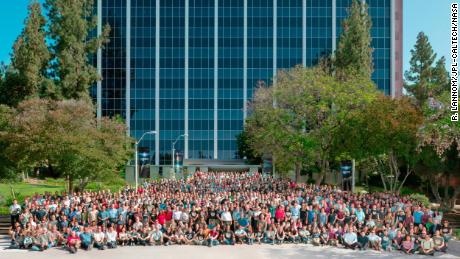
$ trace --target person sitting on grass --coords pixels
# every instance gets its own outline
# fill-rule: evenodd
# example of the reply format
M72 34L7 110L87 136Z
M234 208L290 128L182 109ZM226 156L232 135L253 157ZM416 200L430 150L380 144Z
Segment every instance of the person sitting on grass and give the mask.
M434 246L435 251L442 252L447 252L447 247L443 237L440 235L440 231L438 230L436 230L432 239L434 239L433 240L435 247Z
M285 229L281 226L277 229L276 234L276 243L280 245L283 244L284 241L286 237L284 230Z
M381 241L382 249L385 251L391 251L392 245L391 247L391 242L388 231L389 230L385 229L384 230L380 232Z
M406 254L413 254L415 251L414 247L414 243L410 235L406 235L404 239L401 244L401 251Z
M255 234L255 241L259 244L261 244L264 237L264 233L262 225L258 225L257 228L257 232Z
M435 247L434 243L432 239L429 235L425 235L425 237L422 241L421 239L420 250L420 254L433 256L435 252Z
M226 228L223 233L222 238L223 244L230 245L234 245L235 243L235 235L233 231L231 229L231 225L226 225L225 228Z
M148 227L143 227L142 229L138 230L138 239L137 237L138 245L140 245L145 246L149 244L150 240L149 230Z
M85 225L84 230L80 235L81 244L81 248L85 250L90 250L93 244L93 237L91 233L88 228Z
M343 237L343 245L347 248L355 250L355 249L358 245L357 238L357 236L355 232L353 232L349 227Z
M299 235L296 227L294 226L293 225L288 233L288 238L289 242L294 243L298 243L299 239Z
M206 236L203 228L199 225L196 231L196 233L192 241L194 245L196 245L200 246L205 245L205 236Z
M150 243L156 245L162 245L163 243L163 235L157 224L154 224L153 229L150 233Z
M117 244L118 240L117 239L118 235L117 231L112 227L114 226L110 226L106 233L105 232L107 243L107 247L113 249L113 248L117 248Z
M368 248L369 242L368 236L366 234L364 230L361 230L357 238L358 244L359 249L362 250L366 250Z
M93 246L98 249L100 250L104 250L105 248L105 242L106 238L104 232L102 232L102 226L98 226L96 230L96 231L93 236L94 240Z
M315 226L313 230L312 237L312 244L315 246L320 246L321 244L321 234L319 229Z
M213 226L209 232L208 234L208 238L207 242L209 247L215 246L219 244L218 240L219 236L219 232L217 231L216 226Z
M368 236L369 242L369 247L377 251L381 251L382 250L381 243L381 239L375 232L375 228L371 230Z
M129 241L128 233L126 232L126 228L123 224L123 226L121 226L120 231L118 237L118 243L120 246L124 246L128 245Z
M310 234L309 230L308 230L306 225L303 225L301 229L299 231L299 237L301 242L305 244L307 244L309 242L310 238Z
M76 233L75 231L72 231L70 235L67 239L67 244L69 252L73 254L77 252L77 251L80 246L80 242L81 244L80 238Z
M255 238L255 234L253 230L251 225L249 225L248 228L248 235L247 237L248 245L253 245L254 243Z
M271 224L265 232L264 235L264 243L271 244L275 244L275 240L276 232L274 230L273 224L272 226Z
M238 229L235 231L236 243L238 244L242 244L247 242L248 234L242 225L240 225Z

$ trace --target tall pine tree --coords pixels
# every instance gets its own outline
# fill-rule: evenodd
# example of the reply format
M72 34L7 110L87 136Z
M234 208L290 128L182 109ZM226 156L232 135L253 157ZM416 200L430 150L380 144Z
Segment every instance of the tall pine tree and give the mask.
M351 6L348 11L348 17L343 22L343 29L335 56L334 62L336 73L338 77L346 77L353 75L362 76L366 78L370 78L373 71L373 61L372 56L373 50L371 46L371 38L370 31L372 24L371 19L368 13L368 7L366 3L358 0L353 0Z
M89 61L90 56L94 54L106 41L110 28L106 25L100 37L91 37L90 32L96 29L97 23L97 18L94 14L94 0L46 0L46 7L48 11L50 36L52 44L52 75L56 82L61 94L64 99L73 99L86 98L88 95L88 89L98 78L97 70Z
M13 51L11 59L11 64L6 70L3 83L0 91L2 103L14 106L21 101L28 97L37 96L41 87L47 84L46 73L47 66L50 59L50 54L45 40L46 36L45 27L46 21L42 13L41 5L36 1L32 1L28 8L28 16L25 21L25 26L22 32L16 40L13 47Z
M436 54L433 50L428 38L423 32L419 32L416 43L414 47L411 51L410 67L408 71L405 72L406 81L405 88L409 94L414 97L419 107L421 107L429 98L438 96L444 91L448 90L449 82L449 76L447 71L445 68L445 59L443 57L436 61Z

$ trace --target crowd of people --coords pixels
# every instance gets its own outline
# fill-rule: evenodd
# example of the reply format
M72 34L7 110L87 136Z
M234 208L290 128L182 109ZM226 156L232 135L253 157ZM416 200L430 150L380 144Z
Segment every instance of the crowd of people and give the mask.
M432 255L436 252L446 252L452 233L448 221L442 219L442 214L406 197L388 193L360 194L342 191L338 187L309 185L304 183L295 183L285 179L277 179L257 173L215 172L202 173L197 171L193 176L182 180L165 179L144 183L136 189L128 186L118 192L103 191L66 194L38 194L26 198L20 205L16 200L11 207L11 248L43 251L52 247L64 247L74 254L79 249L113 249L120 246L173 245L204 245L208 246L245 244L250 245L262 243L276 245L288 243L343 247L349 249L388 251L396 250L408 254L418 253Z

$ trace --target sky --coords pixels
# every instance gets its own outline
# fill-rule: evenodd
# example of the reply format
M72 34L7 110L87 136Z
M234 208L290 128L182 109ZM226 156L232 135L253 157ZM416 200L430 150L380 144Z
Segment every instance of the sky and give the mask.
M427 34L435 52L438 53L438 57L444 56L448 58L450 50L449 40L450 34L450 5L455 0L402 0L404 4L403 17L404 15L403 26L403 42L404 54L403 58L404 66L404 71L408 70L410 55L410 51L413 47L415 43L417 34L422 30ZM0 61L9 63L12 44L21 31L24 20L27 14L27 5L30 0L0 0L0 28L2 28L0 44ZM450 65L450 59L448 59L447 65Z

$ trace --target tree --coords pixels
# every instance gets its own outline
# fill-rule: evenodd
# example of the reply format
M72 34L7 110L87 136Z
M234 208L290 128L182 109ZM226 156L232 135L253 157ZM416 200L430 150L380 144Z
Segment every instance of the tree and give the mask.
M89 57L95 53L99 47L102 47L107 41L107 37L110 30L109 25L105 25L102 35L98 37L90 37L89 33L95 29L97 24L96 16L93 15L93 0L46 0L46 7L48 11L50 38L52 54L52 67L51 72L63 98L68 99L77 99L88 96L88 88L99 78L96 70L89 61Z
M8 147L9 143L7 138L7 133L10 132L9 122L11 119L13 114L10 107L4 105L0 105L0 150L4 150ZM0 179L5 180L15 179L18 175L15 175L15 166L14 162L7 157L5 152L0 152Z
M408 177L414 172L415 165L418 160L418 156L416 151L418 143L417 133L423 122L423 118L421 113L411 102L408 98L400 98L396 99L380 94L380 96L371 103L369 103L361 110L355 113L355 116L351 117L340 130L337 144L337 148L344 147L344 152L348 152L350 156L359 160L368 160L373 165L375 170L379 173L385 190L399 193ZM400 171L402 167L405 171Z
M254 164L259 164L263 161L261 157L256 155L256 153L252 148L250 144L250 138L248 133L246 129L244 129L241 133L236 136L236 140L238 149L238 157L241 159L246 159L249 163Z
M414 47L411 51L410 69L405 72L406 82L405 87L423 114L424 120L423 124L418 132L418 150L422 159L420 159L417 165L418 174L428 181L434 197L445 209L449 209L453 208L454 200L460 193L460 186L451 186L450 180L456 178L460 178L460 171L458 166L460 157L460 126L457 122L452 122L450 116L450 84L449 75L445 67L445 59L442 57L436 61L436 56L427 37L423 32L419 32L416 43ZM445 190L443 196L438 192L441 188Z
M256 90L251 108L252 113L247 122L247 127L251 140L251 145L259 155L272 154L277 165L292 165L296 173L296 180L298 180L303 167L314 162L321 170L316 184L322 183L325 175L330 171L330 164L335 158L336 151L333 149L336 133L343 123L356 111L362 108L365 103L372 101L376 93L376 89L373 83L368 79L358 77L346 80L338 80L318 67L308 68L296 67L290 70L278 72L276 79L276 84L269 88L261 87Z
M38 167L46 167L55 174L66 178L69 183L69 190L82 190L89 182L114 177L121 165L125 164L131 153L130 145L133 141L125 135L125 125L112 119L103 118L98 126L94 113L92 104L84 100L70 100L56 101L40 99L31 99L21 102L12 114L10 123L11 130L7 133L7 138L10 142L5 151L9 159L16 162L18 169L27 170Z
M37 96L41 87L45 84L46 79L45 75L50 56L45 40L46 37L45 26L46 21L42 14L40 3L36 1L32 1L28 8L28 16L25 21L25 26L22 32L16 40L13 47L13 52L11 58L11 64L6 71L4 82L0 90L0 94L2 97L1 103L14 106L29 96Z
M339 78L354 76L370 78L373 71L373 61L372 56L373 50L371 46L371 38L370 31L372 24L371 18L368 13L368 6L364 1L356 0L352 0L352 4L348 11L348 17L343 20L343 31L341 35L337 50L336 50L334 63L336 74Z
M423 32L420 32L417 37L417 41L414 47L411 51L410 67L408 71L405 72L406 81L405 88L409 94L413 96L418 106L422 107L424 103L428 101L429 97L439 96L449 85L449 76L445 68L445 59L443 57L436 62L436 54L433 50L428 38Z

